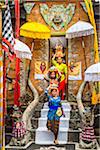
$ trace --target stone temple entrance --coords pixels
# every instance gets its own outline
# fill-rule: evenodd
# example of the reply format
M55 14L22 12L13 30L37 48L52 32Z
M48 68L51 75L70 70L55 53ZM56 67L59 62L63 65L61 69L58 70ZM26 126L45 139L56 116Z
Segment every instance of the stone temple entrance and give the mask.
M58 45L62 46L62 50L64 54L63 60L64 58L64 63L68 64L67 63L67 59L68 61L67 57L68 53L67 54L67 49L68 45L67 47L67 41L65 37L64 36L61 36L57 37L51 37L50 40L50 59L51 60L53 56L56 50L56 46ZM50 63L51 65L51 61L50 61Z
M62 59L62 63L66 64L67 71L68 73L68 66L67 68L68 64L68 47L67 43L68 45L66 38L63 36L59 36L57 37L51 37L50 40L50 47L49 45L50 49L50 55L49 53L50 58L48 59L50 59L50 63L49 66L52 66L52 64L53 66L52 59L56 52L61 50L63 54ZM68 93L68 89L67 91L68 87L68 84L67 83L65 87L64 98L65 96L67 100ZM54 59L57 60L57 59L58 58ZM58 48L59 47L61 48ZM68 79L68 76L67 77Z

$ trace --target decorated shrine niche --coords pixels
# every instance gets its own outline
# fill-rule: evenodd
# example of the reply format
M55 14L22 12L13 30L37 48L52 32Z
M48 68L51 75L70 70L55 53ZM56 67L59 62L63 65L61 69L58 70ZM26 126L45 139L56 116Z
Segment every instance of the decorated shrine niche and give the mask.
M67 41L65 37L64 36L61 36L57 37L51 37L50 40L50 56L49 57L50 61L50 65L52 65L51 60L55 53L58 53L58 57L62 57L63 58L63 62L67 64L67 54L68 56L67 49Z

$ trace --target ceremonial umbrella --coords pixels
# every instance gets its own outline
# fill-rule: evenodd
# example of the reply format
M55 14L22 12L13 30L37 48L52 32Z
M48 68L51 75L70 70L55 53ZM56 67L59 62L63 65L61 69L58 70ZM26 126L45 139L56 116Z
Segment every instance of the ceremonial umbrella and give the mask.
M100 101L100 62L99 62L95 64L94 64L87 68L87 70L85 72L85 81L90 81L95 82L93 85L92 101L92 104L95 104ZM95 88L97 84L97 95L96 92Z
M66 32L66 38L69 39L69 43L70 41L70 39L73 38L78 37L82 37L81 40L84 53L85 65L87 70L87 66L86 59L85 50L83 36L86 36L94 34L94 29L92 25L88 22L82 21L78 21L78 22L71 26Z
M22 36L35 39L49 39L51 35L50 29L45 25L41 24L42 23L32 22L27 22L21 26L20 31L20 36ZM29 67L27 70L29 70L27 73L28 74L28 78L29 78L30 70ZM32 44L32 48L30 49L33 49L33 42ZM29 65L30 67L31 62L31 60ZM27 81L28 83L28 80Z
M66 32L66 38L71 39L72 38L86 36L93 34L94 34L94 29L92 25L88 22L82 21L78 21L78 22L71 26Z
M87 68L87 70L85 72L85 81L100 81L100 62L95 64L94 64Z
M25 58L26 59L31 59L32 55L32 54L29 47L24 43L21 41L17 39L15 39L14 49L14 53L15 53L17 58L21 59ZM7 74L9 72L10 66L12 64L9 63L7 70ZM12 84L10 85L11 87L10 88L12 89ZM23 71L24 69L24 64L23 66ZM23 84L24 82L24 77L23 79ZM23 73L23 75L24 75L24 74Z
M37 39L49 39L51 34L50 33L50 29L45 25L35 22L27 22L21 26L20 31L20 35L26 37L35 39L39 38Z
M17 39L15 39L14 50L14 51L16 55L16 57L21 58L31 59L32 55L29 47L24 43Z
M84 60L86 68L87 70L86 56L85 51L85 47L84 43L83 36L86 36L94 34L94 28L89 22L81 21L79 19L79 21L70 27L66 32L66 38L70 39L69 40L69 43L71 38L81 37L81 40L84 53ZM69 44L70 46L70 43ZM93 99L93 96L92 97Z

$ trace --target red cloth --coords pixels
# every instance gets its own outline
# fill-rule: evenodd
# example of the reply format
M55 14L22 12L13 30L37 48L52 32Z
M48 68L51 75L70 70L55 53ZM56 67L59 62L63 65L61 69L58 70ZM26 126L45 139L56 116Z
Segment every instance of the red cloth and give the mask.
M19 101L20 93L20 82L19 84L20 78L20 59L18 58L16 58L16 78L15 82L14 95L14 105L20 106L18 105L20 105ZM15 0L15 13L16 23L15 28L16 38L19 38L20 22L20 9L19 0Z
M24 122L22 121L18 121L14 123L13 126L13 132L12 133L14 138L18 139L19 138L23 138L23 136L24 136L26 132Z
M16 78L15 82L14 95L14 105L20 106L19 105L21 104L19 104L20 90L20 82L19 84L20 76L20 59L18 58L16 58Z
M3 115L4 116L5 116L7 112L6 107L6 67L5 58L5 54L4 52L4 56L3 69ZM3 116L3 122L3 126L5 123L5 119Z
M19 0L15 0L15 16L16 20L15 31L16 38L19 38L20 34L19 35L20 31L20 7Z
M87 141L94 141L95 139L94 131L93 127L84 127L81 134L80 135L80 139Z
M63 81L59 83L59 87L58 88L59 92L61 92L61 100L64 100L65 96L64 93L65 95L65 86L66 88L65 80L63 80Z

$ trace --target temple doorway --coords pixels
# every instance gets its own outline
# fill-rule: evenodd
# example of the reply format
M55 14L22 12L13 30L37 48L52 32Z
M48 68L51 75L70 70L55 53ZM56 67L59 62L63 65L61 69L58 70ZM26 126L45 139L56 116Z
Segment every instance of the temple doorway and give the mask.
M50 40L50 66L52 64L51 61L52 58L55 53L57 46L61 46L62 47L62 51L64 55L63 59L64 63L66 63L67 65L68 61L68 56L67 58L68 54L67 51L68 53L67 49L68 45L67 47L67 41L65 37L64 36L60 36L58 37L51 37Z
M52 60L55 54L56 52L58 56L57 56L55 60L57 61L57 57L60 58L58 57L62 57L62 63L65 64L66 64L67 72L68 72L68 66L67 68L68 64L68 43L65 37L63 36L59 36L57 37L56 35L55 37L51 37L50 39L50 43L49 48L50 46L49 58L50 62L49 60L49 67L53 66L54 64L53 65ZM64 99L67 99L68 97L68 73L67 75L67 83L65 84ZM66 76L64 73L66 73L62 71L64 75Z

